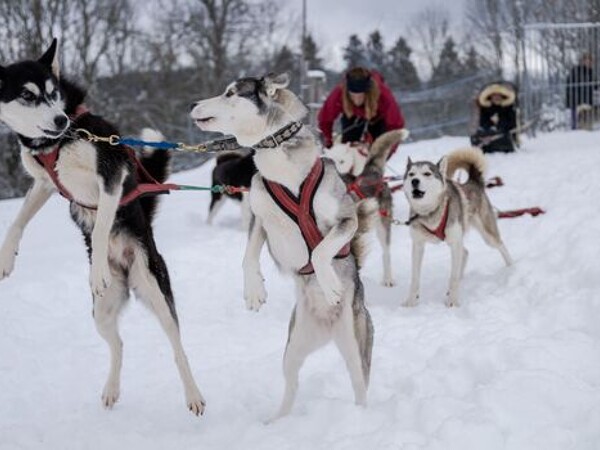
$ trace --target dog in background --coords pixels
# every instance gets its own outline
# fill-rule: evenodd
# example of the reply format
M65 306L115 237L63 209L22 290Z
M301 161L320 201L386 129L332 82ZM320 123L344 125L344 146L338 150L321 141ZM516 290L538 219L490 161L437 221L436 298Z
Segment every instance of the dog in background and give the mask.
M384 179L385 165L392 149L408 137L408 129L388 131L377 138L369 148L363 144L347 143L336 143L326 152L325 156L333 160L349 191L356 200L367 198L373 198L377 200L379 211L379 217L376 222L376 232L383 251L383 285L390 287L396 285L392 276L390 247L391 243L391 228L393 217L393 198L390 188Z
M419 300L420 276L425 244L429 242L433 243L446 242L451 249L451 273L446 304L450 307L459 305L458 292L460 283L468 257L468 253L463 244L465 233L471 225L478 230L487 244L500 252L507 266L512 264L512 260L501 238L497 225L496 214L485 192L484 174L486 162L482 150L475 148L468 148L455 151L444 157L436 164L429 162L413 162L409 157L404 178L404 191L410 206L410 231L412 239L412 275L409 293L405 306L415 306ZM452 180L458 170L467 171L469 178L463 185Z
M252 179L257 170L253 160L254 150L243 153L235 151L218 154L216 158L216 164L212 172L212 185L225 185L250 189ZM211 192L211 199L207 221L208 225L212 224L215 216L224 203L226 198L230 198L241 203L242 213L242 223L245 230L249 228L251 213L249 204L248 195L243 193L234 193L230 194L226 193Z
M52 44L39 60L21 62L0 68L0 119L19 135L22 164L33 179L33 183L15 220L9 228L0 250L0 280L11 275L22 236L26 226L56 190L69 199L71 216L82 232L90 260L90 284L93 300L93 314L97 330L110 348L110 369L102 395L102 404L110 409L119 398L122 360L122 342L118 328L118 318L132 290L156 315L169 339L184 388L187 407L196 415L204 413L205 402L197 387L181 342L177 315L167 267L156 247L152 229L152 222L157 206L157 196L137 197L125 204L120 202L138 188L138 163L132 153L124 146L112 146L105 142L89 142L79 136L79 128L98 136L118 135L117 129L99 116L91 114L84 106L85 91L59 76L57 41L53 40ZM169 152L158 151L146 154L141 160L144 171L160 183L166 179L169 169Z

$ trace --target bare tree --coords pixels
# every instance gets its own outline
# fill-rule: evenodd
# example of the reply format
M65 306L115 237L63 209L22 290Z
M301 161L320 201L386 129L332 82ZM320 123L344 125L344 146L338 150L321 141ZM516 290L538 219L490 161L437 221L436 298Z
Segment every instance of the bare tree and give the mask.
M439 5L430 6L417 13L408 30L409 35L415 43L415 52L425 58L428 64L428 68L432 73L437 64L439 55L444 43L449 36L450 16L448 9Z

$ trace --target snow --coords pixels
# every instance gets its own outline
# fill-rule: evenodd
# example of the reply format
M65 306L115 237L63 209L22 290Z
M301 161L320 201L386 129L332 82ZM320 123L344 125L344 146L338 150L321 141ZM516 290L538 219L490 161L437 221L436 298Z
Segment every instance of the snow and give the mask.
M467 449L597 449L600 438L600 282L597 260L600 254L600 165L599 132L552 133L527 142L517 155L490 155L488 176L501 175L506 186L488 190L493 203L501 210L540 205L548 214L500 221L501 233L517 264L506 269L498 252L486 246L476 233L468 235L470 257L462 287L460 308L448 309L443 304L451 262L445 245L426 247L420 305L411 309L399 307L407 292L410 273L410 239L404 226L393 229L393 265L397 287L381 287L382 266L379 246L375 241L362 275L376 331L368 408L355 407L349 379L341 358L332 345L310 356L302 371L297 401L290 416L268 426L264 422L277 408L283 388L281 364L289 317L294 303L292 281L278 272L265 250L262 260L270 299L258 314L244 310L241 263L245 242L238 206L229 201L211 227L205 224L209 195L177 192L164 199L155 226L157 243L170 268L180 318L183 341L200 388L208 403L202 419L188 413L168 342L152 314L133 300L121 319L124 353L121 399L111 412L100 407L100 395L108 369L108 349L96 332L91 314L87 261L82 239L70 220L66 202L55 195L26 230L14 274L0 285L0 449L200 448L205 449ZM467 142L465 138L441 138L402 146L391 166L401 173L407 154L414 159L434 159ZM2 239L22 200L0 201L0 235ZM207 185L212 163L202 168L172 177L179 183ZM396 196L396 217L407 218L407 204L401 192Z

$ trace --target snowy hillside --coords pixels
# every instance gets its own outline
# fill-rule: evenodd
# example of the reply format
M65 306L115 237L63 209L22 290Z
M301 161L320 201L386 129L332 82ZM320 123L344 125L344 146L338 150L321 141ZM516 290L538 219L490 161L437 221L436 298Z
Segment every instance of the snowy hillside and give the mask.
M555 450L600 448L600 140L600 133L575 132L550 134L527 142L518 154L489 156L489 176L501 175L506 186L488 191L493 204L503 210L536 205L547 209L547 215L500 221L500 231L517 264L506 269L498 252L487 247L476 233L470 234L466 245L471 252L462 287L461 308L449 309L443 305L451 261L446 246L426 247L420 306L410 309L399 307L407 292L410 273L410 241L406 227L394 228L393 269L398 286L386 289L379 284L382 273L380 249L375 240L362 275L376 332L368 408L355 407L350 382L342 360L332 345L310 356L301 374L299 393L291 416L267 426L263 422L277 409L283 390L281 364L289 317L294 303L292 281L278 273L265 250L263 263L269 300L259 313L248 313L243 303L241 261L246 240L237 205L231 202L222 210L213 227L205 225L209 196L203 193L176 193L164 198L155 228L158 245L170 268L185 346L200 389L207 400L206 415L199 419L188 413L168 342L154 317L137 302L131 301L121 320L124 348L121 399L112 412L103 410L99 400L109 363L107 346L96 332L91 314L87 261L82 238L68 216L68 204L56 194L26 231L14 274L0 284L0 449L7 449L318 449ZM442 154L466 143L466 139L446 138L401 146L391 165L401 172L407 154L416 159L438 159ZM0 240L20 207L22 200L0 201ZM180 183L206 185L210 182L210 165L172 177ZM396 194L396 216L406 219L408 206L401 192Z

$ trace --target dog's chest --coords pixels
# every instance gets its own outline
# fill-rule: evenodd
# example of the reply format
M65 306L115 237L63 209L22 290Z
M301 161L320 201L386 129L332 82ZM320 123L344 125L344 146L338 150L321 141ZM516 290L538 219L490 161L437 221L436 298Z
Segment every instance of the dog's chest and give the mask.
M301 230L297 222L292 218L278 205L264 188L261 186L250 190L250 202L253 213L260 218L267 237L271 254L278 263L286 269L296 271L305 266L309 260L309 251ZM317 226L322 236L326 235L334 224L339 206L339 202L321 186L315 193L312 204L312 208Z
M55 167L58 175L58 179L71 194L76 201L80 203L93 205L98 203L100 182L97 172L97 155L95 147L92 144L84 142L76 142L62 148Z

